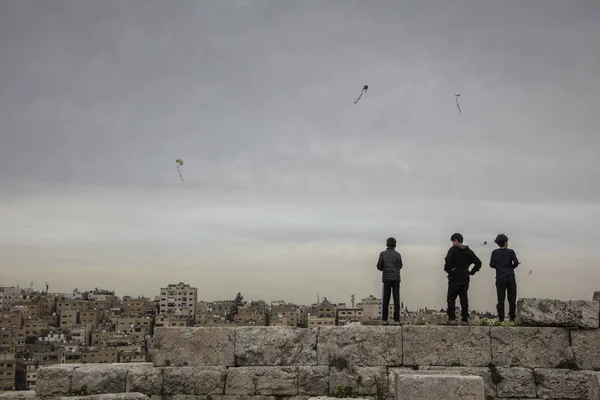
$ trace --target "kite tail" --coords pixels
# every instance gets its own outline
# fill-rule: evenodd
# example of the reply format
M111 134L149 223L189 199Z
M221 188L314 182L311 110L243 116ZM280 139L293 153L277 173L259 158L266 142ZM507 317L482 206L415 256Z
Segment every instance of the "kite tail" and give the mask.
M362 96L362 94L365 92L361 92L361 93L357 99L354 103L355 104L359 101Z
M460 106L458 102L458 98L456 98L456 104L460 114L461 113L462 113Z
M181 180L184 181L184 180L181 173L179 166L177 166L177 167Z

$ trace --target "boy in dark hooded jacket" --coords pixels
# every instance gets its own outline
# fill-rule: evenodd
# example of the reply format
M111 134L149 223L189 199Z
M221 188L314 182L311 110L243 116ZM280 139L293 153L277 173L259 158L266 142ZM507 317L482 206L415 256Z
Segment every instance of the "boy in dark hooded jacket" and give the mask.
M400 315L400 303L399 299L400 281L400 271L403 265L402 261L401 254L395 250L396 246L396 241L394 237L389 237L386 243L387 248L380 253L377 265L377 269L382 272L383 291L382 308L382 321L383 325L388 325L388 319L390 296L393 292L394 311L393 316L394 321L398 324Z
M444 271L448 273L447 312L449 324L456 325L456 298L459 297L461 306L461 325L467 325L469 317L468 304L468 290L470 281L470 277L481 269L482 262L468 246L463 245L463 237L460 233L456 233L451 236L451 241L453 245L449 250L445 258L445 262ZM470 264L474 264L473 270L469 270Z
M496 284L498 301L497 306L499 325L504 327L505 311L505 296L508 295L509 311L509 322L510 326L515 326L517 287L515 273L514 271L520 263L514 250L508 248L508 238L505 234L500 234L496 237L495 242L499 248L494 250L491 255L490 262L490 267L496 269Z

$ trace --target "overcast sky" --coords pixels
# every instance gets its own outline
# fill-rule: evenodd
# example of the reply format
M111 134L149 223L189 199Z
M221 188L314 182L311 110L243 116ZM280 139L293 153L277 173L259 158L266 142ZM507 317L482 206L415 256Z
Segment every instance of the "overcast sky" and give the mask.
M403 261L401 297L407 307L445 307L446 283L443 262L452 232L461 232L483 261L484 269L471 280L471 307L493 310L494 271L487 266L496 233L506 233L523 264L517 269L519 296L588 299L600 288L598 245L600 238L600 142L598 102L600 95L600 4L597 0L563 1L291 1L7 0L0 3L0 285L42 286L47 281L52 292L99 287L116 290L118 295L156 295L165 284L183 281L197 287L202 300L231 299L240 290L245 298L312 303L318 294L338 303L381 294L381 276L374 266L388 236L396 236ZM183 159L181 182L174 160ZM354 105L363 84L369 91ZM460 93L461 114L456 107L454 94Z

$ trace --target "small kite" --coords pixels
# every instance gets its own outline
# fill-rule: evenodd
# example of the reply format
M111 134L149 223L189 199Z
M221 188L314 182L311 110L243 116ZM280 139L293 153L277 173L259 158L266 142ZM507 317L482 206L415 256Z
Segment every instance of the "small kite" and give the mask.
M531 274L532 276L532 272L534 271L530 270L526 278L528 278Z
M180 170L179 166L182 166L183 165L183 161L182 159L178 159L176 160L177 166L177 168L182 181L184 181Z
M368 91L368 85L364 85L364 87L363 87L359 96L355 102L354 104L355 104L361 99L362 95Z
M487 241L484 241L483 244L479 245L481 246L483 246L487 245Z
M455 94L455 99L456 103L459 113L462 113L458 100L458 97L462 96L460 95L462 94Z

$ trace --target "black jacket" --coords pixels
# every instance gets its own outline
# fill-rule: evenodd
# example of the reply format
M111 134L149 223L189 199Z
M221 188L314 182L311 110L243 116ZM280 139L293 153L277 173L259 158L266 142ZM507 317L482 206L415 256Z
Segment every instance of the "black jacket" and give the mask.
M393 248L388 248L380 253L377 265L377 269L382 272L382 282L398 282L401 280L400 275L400 271L403 266L401 254Z
M468 246L462 245L457 245L450 248L445 258L445 262L444 271L448 273L449 282L455 284L468 284L470 281L470 275L473 275L481 269L482 263L480 259L476 255ZM474 264L473 270L469 271L470 264Z

